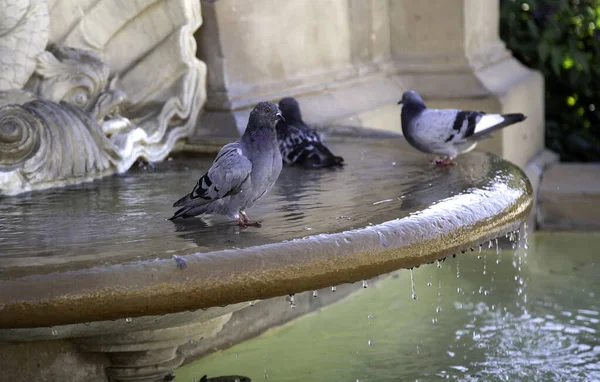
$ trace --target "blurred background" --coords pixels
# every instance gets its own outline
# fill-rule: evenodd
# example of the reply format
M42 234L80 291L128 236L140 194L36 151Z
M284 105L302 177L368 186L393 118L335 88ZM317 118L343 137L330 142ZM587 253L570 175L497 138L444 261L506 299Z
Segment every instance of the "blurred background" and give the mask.
M545 139L546 147L560 154L561 161L600 161L600 120L597 108L600 95L600 2L596 0L530 0L526 1L502 0L500 31L502 38L518 60L529 67L538 70L543 74L545 82L545 114L546 120Z

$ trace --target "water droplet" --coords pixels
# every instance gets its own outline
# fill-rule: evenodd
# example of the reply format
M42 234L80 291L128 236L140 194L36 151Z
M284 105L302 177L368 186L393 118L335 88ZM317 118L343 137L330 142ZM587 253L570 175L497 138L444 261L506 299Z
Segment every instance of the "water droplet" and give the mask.
M373 345L373 340L369 339L368 341L368 345L370 346Z
M432 283L431 282L427 282L427 286L432 286Z
M496 250L496 254L498 255L500 254L500 250L499 245L497 237L495 240Z
M91 322L85 322L84 325L86 326L90 326Z
M332 286L331 289L332 292L336 292L337 288L336 286Z
M490 240L488 245L488 249L491 249L493 246L493 244L491 240Z
M436 309L436 313L440 313L442 310L440 306L437 306Z
M129 317L125 319L126 324L127 323L130 323L134 320L130 317Z
M373 316L372 314L368 314L367 318L370 320L374 317Z
M318 292L317 290L313 290L312 295L314 297L318 297Z
M52 327L51 328L51 334L54 336L58 335L58 332L56 328Z
M479 245L478 253L482 253L482 245Z
M249 301L249 306L254 306L255 305L255 301L254 300L250 300L252 301Z
M304 227L304 230L310 231L313 229L310 227Z
M483 275L486 275L487 271L487 266L486 255L484 255L483 260Z
M438 259L437 261L437 268L442 268L442 265L440 261Z
M367 280L363 280L362 283L362 287L364 288L368 288L368 282Z
M235 355L236 358L239 358L239 353L236 352Z
M413 275L413 271L414 270L410 269L411 291L412 292L411 295L412 299L416 300L418 298L415 289L415 285Z

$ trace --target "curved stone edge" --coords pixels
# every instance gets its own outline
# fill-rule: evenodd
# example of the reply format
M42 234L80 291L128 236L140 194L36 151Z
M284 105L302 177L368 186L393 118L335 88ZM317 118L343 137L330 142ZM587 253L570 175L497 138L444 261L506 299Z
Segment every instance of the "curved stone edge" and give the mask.
M532 186L520 169L510 184L496 183L486 189L477 189L442 200L422 211L407 217L360 229L332 234L322 234L294 240L246 248L184 255L187 269L179 270L172 259L150 261L44 275L29 276L18 279L0 281L0 288L5 296L10 296L0 308L0 328L28 328L172 313L187 310L227 305L246 301L263 299L367 279L402 268L410 268L433 262L518 229L531 211L533 203ZM79 286L79 292L73 293L74 285Z

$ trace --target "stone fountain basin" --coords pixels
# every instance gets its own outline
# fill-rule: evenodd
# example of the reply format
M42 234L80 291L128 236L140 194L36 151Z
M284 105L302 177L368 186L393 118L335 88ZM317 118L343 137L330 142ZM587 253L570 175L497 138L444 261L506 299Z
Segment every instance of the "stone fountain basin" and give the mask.
M531 184L519 168L493 155L474 151L459 158L455 167L439 168L429 163L432 158L407 149L403 140L398 138L364 138L332 143L332 149L347 160L344 169L309 171L296 168L285 168L271 193L249 212L251 218L263 221L263 227L240 230L235 223L216 217L171 222L165 219L172 214L171 204L190 189L212 162L213 157L176 158L153 166L139 167L125 174L83 185L0 199L0 329L33 328L177 313L183 314L191 310L230 306L229 311L245 306L242 302L263 299L367 279L402 268L414 267L440 259L517 229L532 207L533 198ZM182 256L187 263L187 269L179 270L172 255Z

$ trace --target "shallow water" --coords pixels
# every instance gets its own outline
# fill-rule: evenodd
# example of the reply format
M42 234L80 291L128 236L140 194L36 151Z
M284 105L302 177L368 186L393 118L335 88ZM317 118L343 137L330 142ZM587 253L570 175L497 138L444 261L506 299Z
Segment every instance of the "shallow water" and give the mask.
M194 184L212 162L213 157L183 158L134 169L127 173L82 185L9 197L0 198L0 277L15 277L20 274L53 272L158 258L169 258L179 251L209 251L256 245L302 237L318 233L333 233L403 217L414 211L422 209L441 199L464 192L470 188L483 188L514 179L511 168L502 160L481 152L473 152L459 158L458 165L451 168L439 168L430 164L431 157L406 150L399 139L364 139L332 145L333 151L345 157L347 165L341 169L310 171L294 168L285 168L270 194L248 211L251 218L263 221L263 228L240 230L235 223L219 217L195 218L173 222L166 220L174 211L172 203L191 190Z
M340 302L278 328L272 329L257 338L212 355L177 370L177 381L190 381L205 374L211 376L233 374L247 375L256 381L266 379L276 381L433 381L445 379L467 381L600 381L600 286L598 249L600 245L600 233L536 233L528 239L529 249L496 251L495 247L467 253L441 263L441 269L433 265L420 267L413 272L417 300L411 299L411 271L401 271L358 292ZM281 304L288 304L282 296Z

